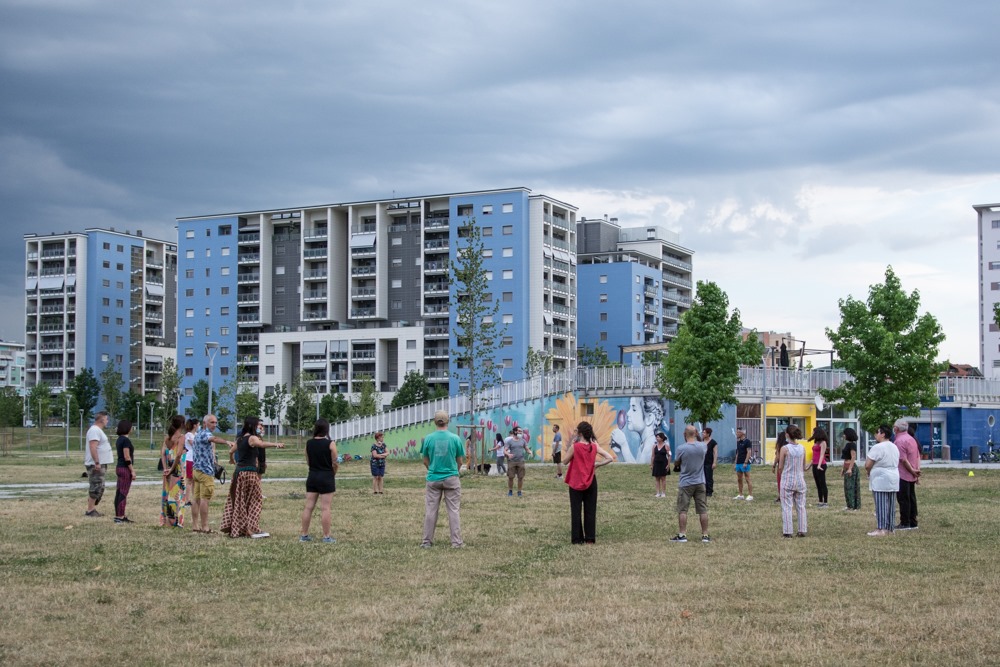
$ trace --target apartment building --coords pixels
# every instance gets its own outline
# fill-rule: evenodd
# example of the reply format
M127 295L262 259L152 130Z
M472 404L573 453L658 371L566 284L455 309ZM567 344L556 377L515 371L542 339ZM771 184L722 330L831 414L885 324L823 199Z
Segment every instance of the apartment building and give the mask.
M581 218L577 225L578 282L581 307L587 316L580 318L578 336L579 346L602 347L612 361L622 360L627 364L640 363L640 354L619 354L622 346L667 342L676 336L681 316L690 306L693 295L692 268L693 251L680 245L679 235L659 226L621 227L616 218L593 219Z
M0 387L13 387L19 395L23 395L25 386L25 369L26 363L25 344L9 342L0 340Z
M55 393L63 391L81 367L89 367L98 376L110 362L121 372L126 389L141 394L159 391L164 357L174 356L176 319L175 291L177 258L176 243L144 237L141 231L132 232L93 228L80 233L25 234L25 350L26 356L25 383L28 388L45 381Z
M1000 378L1000 328L994 323L994 307L1000 300L1000 203L979 205L973 207L977 214L979 274L979 341L980 347L979 362L984 378Z
M330 392L356 393L358 380L371 377L387 404L409 370L422 372L432 385L443 386L452 394L462 391L465 371L454 364L456 286L450 282L450 266L461 244L460 228L473 218L482 232L484 266L494 302L499 302L498 322L504 329L494 364L499 382L520 379L528 347L550 353L556 370L573 367L576 353L576 207L523 188L502 189L178 218L178 363L182 371L182 410L191 397L193 385L213 372L212 387L222 386L240 365L248 380L257 383L262 395L280 383L290 384L305 370L318 395Z

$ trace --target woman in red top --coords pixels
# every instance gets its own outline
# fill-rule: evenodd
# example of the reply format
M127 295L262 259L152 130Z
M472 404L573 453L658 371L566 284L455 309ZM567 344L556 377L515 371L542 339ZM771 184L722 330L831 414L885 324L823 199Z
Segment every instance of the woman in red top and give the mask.
M613 460L613 456L598 444L591 423L582 420L577 427L577 438L569 446L563 457L563 463L567 466L565 480L568 485L571 508L571 532L573 544L594 543L596 530L597 483L594 473L596 468L605 465ZM597 456L601 456L601 462L597 461Z
M826 480L826 474L829 448L828 444L829 440L826 431L820 427L816 427L809 440L813 442L812 451L812 471L818 494L818 508L828 508L828 488Z

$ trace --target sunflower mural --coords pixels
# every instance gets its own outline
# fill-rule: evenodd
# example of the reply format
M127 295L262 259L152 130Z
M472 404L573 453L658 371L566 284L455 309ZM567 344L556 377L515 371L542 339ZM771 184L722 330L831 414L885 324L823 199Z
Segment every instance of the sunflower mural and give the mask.
M542 427L545 433L536 435L540 448L545 442L550 449L553 437L552 425L559 425L564 437L564 449L569 443L570 434L579 422L585 420L590 422L593 427L598 442L610 449L611 434L616 427L617 410L606 401L598 400L593 405L593 414L583 414L581 404L572 393L567 393L561 398L556 398L555 406L546 413L546 422ZM543 458L549 458L551 454L551 449L543 452Z

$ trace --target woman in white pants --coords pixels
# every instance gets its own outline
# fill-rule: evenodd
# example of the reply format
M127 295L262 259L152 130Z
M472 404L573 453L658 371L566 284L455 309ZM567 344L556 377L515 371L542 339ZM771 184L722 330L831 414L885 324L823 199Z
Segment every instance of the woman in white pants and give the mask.
M803 472L810 467L810 461L806 460L804 447L797 442L802 436L800 428L791 424L785 431L787 442L779 451L778 467L781 471L781 482L779 490L782 512L783 537L791 539L793 527L793 506L798 520L798 537L805 537L807 530L806 499L806 485Z

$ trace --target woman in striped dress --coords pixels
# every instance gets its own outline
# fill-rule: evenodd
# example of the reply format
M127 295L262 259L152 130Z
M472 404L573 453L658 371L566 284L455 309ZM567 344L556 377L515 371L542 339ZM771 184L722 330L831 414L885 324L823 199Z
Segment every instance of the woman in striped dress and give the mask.
M877 528L866 535L875 537L890 535L894 532L896 494L899 488L899 452L896 446L890 439L892 431L888 425L881 425L875 433L876 444L868 449L866 458L865 469L869 476L869 485L874 497Z
M807 530L806 501L806 484L804 478L804 471L809 468L810 462L806 459L804 447L797 442L802 436L800 428L791 424L785 431L786 443L779 452L778 467L781 472L781 481L779 490L782 512L783 537L791 539L793 528L793 506L797 516L798 530L796 534L800 537L805 537Z

